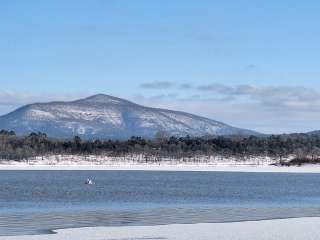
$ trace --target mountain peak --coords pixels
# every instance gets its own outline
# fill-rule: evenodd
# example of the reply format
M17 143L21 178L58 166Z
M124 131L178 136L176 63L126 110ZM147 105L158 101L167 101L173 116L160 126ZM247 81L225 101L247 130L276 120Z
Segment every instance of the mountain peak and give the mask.
M108 95L104 94L98 94L91 96L84 99L82 99L77 101L83 102L100 103L111 103L115 104L132 103L128 101L123 99Z

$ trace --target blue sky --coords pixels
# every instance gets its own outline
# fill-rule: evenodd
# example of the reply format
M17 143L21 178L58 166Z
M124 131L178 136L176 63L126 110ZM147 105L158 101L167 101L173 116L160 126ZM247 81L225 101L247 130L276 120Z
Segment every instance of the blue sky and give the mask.
M49 101L55 99L68 100L96 93L103 93L125 98L150 106L161 107L186 111L205 116L237 126L270 133L305 131L320 129L319 121L320 93L320 70L318 63L320 52L320 31L318 25L320 21L320 1L266 1L152 0L90 0L67 0L43 1L1 0L0 5L0 114L4 114L24 104L36 101Z

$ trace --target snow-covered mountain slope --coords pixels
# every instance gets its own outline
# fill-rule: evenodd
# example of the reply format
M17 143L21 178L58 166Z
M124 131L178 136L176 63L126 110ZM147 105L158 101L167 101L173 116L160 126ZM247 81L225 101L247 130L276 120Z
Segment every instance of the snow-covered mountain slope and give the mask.
M235 128L220 122L182 112L145 107L122 99L106 95L101 94L80 100L69 102L38 103L25 106L20 108L15 111L0 117L0 129L12 130L21 136L32 132L39 131L44 132L53 137L65 138L72 137L76 135L86 138L108 138L119 139L128 138L132 136L154 137L157 132L163 131L171 135L179 136L230 135L258 135L258 133L253 131Z

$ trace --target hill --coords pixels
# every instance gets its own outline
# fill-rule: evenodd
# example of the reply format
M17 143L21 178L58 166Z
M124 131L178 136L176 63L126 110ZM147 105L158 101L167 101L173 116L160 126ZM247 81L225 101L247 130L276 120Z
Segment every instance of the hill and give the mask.
M32 132L43 132L52 137L67 138L77 135L83 138L90 139L96 138L125 139L134 136L139 136L147 138L152 138L159 132L165 132L169 135L179 136L232 135L259 135L259 133L249 130L236 128L220 122L188 113L142 106L126 100L102 94L98 94L87 98L74 101L66 102L37 103L24 106L6 115L0 117L0 129L11 130L15 131L19 135L26 135Z

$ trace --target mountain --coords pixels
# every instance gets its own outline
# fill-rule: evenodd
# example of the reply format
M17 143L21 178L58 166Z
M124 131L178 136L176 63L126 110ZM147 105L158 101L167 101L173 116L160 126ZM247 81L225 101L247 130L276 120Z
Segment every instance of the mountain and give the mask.
M314 131L308 132L305 134L310 135L320 135L320 130L316 130Z
M24 106L6 115L0 117L0 129L13 130L19 135L24 135L38 131L43 132L52 137L67 138L77 135L87 139L100 138L124 139L133 136L138 136L150 138L155 136L156 132L163 131L171 135L179 136L230 135L258 135L257 132L233 127L226 124L187 113L162 109L146 107L139 105L129 101L107 95L99 94L87 98L69 102L61 102L37 103Z

